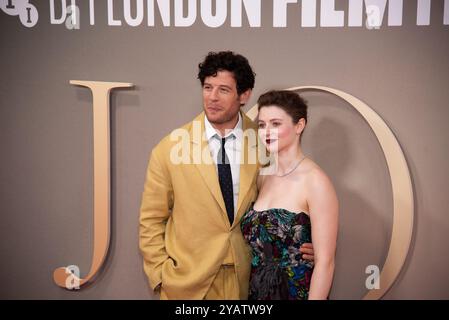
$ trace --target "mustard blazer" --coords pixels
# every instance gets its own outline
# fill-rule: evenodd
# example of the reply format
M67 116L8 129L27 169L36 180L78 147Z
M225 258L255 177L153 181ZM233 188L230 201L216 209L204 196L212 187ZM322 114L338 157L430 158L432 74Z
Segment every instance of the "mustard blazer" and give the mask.
M240 169L240 185L236 215L232 226L229 222L219 183L215 164L212 160L205 135L204 120L205 115L203 111L191 122L172 132L172 136L176 138L173 142L169 134L152 150L147 171L140 211L140 236L139 243L144 262L144 269L152 289L161 284L168 299L203 299L220 267L224 263L234 263L239 285L239 297L247 300L251 257L250 249L242 235L240 228L240 220L257 196L256 178L259 166L252 156L257 153L257 127L242 111L243 127L244 133L248 129L256 134L256 139L250 139L244 134L242 149L242 163ZM184 153L183 163L169 160L171 156L182 154L181 149L180 136L188 153ZM203 152L200 158L198 150Z

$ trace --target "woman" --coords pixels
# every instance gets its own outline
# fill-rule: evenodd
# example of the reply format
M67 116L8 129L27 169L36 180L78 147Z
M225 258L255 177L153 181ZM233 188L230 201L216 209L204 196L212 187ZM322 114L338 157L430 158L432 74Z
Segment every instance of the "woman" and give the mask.
M338 201L331 181L315 162L305 156L301 147L301 137L307 122L307 104L298 94L291 91L271 91L262 95L258 101L258 116L259 136L274 160L270 166L262 168L257 179L259 194L257 200L243 218L241 224L243 235L250 245L253 253L249 299L327 299L332 283L338 224ZM299 249L302 243L312 242L314 250L314 263L302 258Z

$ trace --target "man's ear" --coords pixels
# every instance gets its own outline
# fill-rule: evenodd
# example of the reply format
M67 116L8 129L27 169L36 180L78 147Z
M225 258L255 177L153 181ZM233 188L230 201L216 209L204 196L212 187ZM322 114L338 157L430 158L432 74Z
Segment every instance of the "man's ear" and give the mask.
M249 100L251 96L252 91L253 90L249 89L247 90L241 94L240 95L239 97L240 103L242 106L246 104Z

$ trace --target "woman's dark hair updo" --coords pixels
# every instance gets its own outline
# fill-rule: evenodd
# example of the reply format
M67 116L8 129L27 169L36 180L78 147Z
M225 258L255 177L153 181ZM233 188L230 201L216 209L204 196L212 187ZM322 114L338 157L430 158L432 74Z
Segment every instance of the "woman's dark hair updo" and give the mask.
M265 93L260 96L258 100L258 108L259 112L262 107L271 106L276 106L284 110L287 114L291 116L294 124L298 123L301 118L304 118L307 124L307 102L297 93L293 91L285 90L273 90Z

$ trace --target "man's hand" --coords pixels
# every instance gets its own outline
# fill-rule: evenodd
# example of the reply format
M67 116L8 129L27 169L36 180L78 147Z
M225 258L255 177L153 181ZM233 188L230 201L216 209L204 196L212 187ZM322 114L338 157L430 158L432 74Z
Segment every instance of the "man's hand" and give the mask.
M155 287L153 292L156 294L160 294L161 288L161 283L159 284Z
M314 261L314 252L312 243L305 243L300 246L300 251L302 254L302 258L306 260Z

